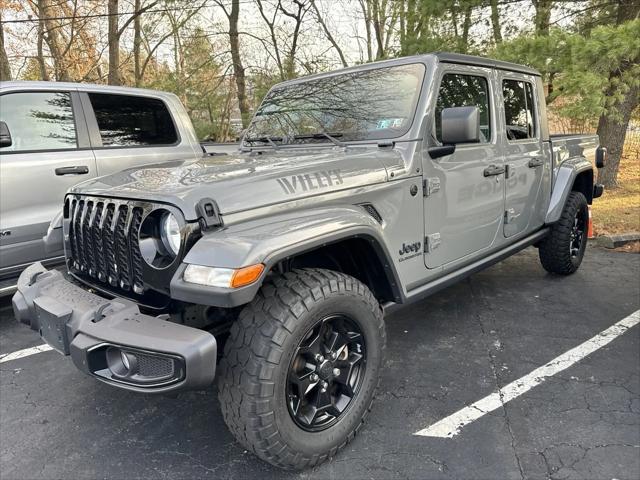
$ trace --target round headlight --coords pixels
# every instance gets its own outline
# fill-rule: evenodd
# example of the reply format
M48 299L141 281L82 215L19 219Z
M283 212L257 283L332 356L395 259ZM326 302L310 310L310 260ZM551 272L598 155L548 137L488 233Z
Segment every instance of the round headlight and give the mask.
M161 224L161 236L163 244L168 251L174 255L177 255L179 251L181 242L180 226L175 216L171 213L167 213L162 217Z

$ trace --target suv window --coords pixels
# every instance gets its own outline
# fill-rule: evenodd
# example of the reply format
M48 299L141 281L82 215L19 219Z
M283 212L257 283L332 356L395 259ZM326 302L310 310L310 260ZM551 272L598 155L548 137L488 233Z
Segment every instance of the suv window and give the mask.
M178 136L171 116L164 102L158 99L125 95L94 93L88 93L97 121L103 147L169 145L177 143Z
M441 114L443 109L447 108L469 106L477 106L479 110L480 118L481 143L489 142L491 138L491 128L489 98L489 89L487 79L480 76L449 73L444 75L440 87L435 112L435 121L436 137L441 143Z
M506 125L506 135L509 140L516 140L527 139L536 137L536 123L534 102L533 87L531 83L517 80L503 80L503 94Z
M77 147L76 132L72 107L71 94L63 92L16 92L0 96L0 121L4 121L8 126L12 139L12 145L0 149L2 153L8 152L50 150L71 149Z

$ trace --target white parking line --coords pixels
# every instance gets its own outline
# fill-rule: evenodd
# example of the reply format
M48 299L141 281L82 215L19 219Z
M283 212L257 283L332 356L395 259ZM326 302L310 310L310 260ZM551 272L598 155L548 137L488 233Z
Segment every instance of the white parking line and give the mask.
M464 426L501 407L506 403L542 383L548 378L570 367L587 356L606 345L640 322L640 309L580 345L555 358L545 365L536 369L525 376L505 386L497 392L491 394L422 430L418 431L414 435L431 437L450 438L458 434Z
M4 354L0 355L0 363L2 363L14 360L35 354L52 350L52 347L47 344L43 344L41 345L13 352L8 354Z

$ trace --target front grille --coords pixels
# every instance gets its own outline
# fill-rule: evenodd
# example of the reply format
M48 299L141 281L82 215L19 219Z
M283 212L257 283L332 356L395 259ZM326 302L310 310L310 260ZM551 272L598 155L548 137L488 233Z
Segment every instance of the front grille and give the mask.
M141 206L98 198L84 198L76 197L67 199L69 216L67 220L68 237L68 261L71 268L107 286L128 292L132 291L137 294L142 294L144 290L143 271L143 261L139 248L138 238L144 211Z

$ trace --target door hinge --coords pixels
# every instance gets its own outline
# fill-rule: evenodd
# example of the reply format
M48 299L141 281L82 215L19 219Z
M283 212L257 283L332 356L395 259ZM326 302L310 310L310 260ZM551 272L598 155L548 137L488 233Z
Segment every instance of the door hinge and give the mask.
M423 180L423 187L424 197L428 197L440 190L441 185L439 177L431 177Z
M441 243L441 238L440 233L433 233L435 234L427 235L425 238L425 253L429 253L434 251Z

